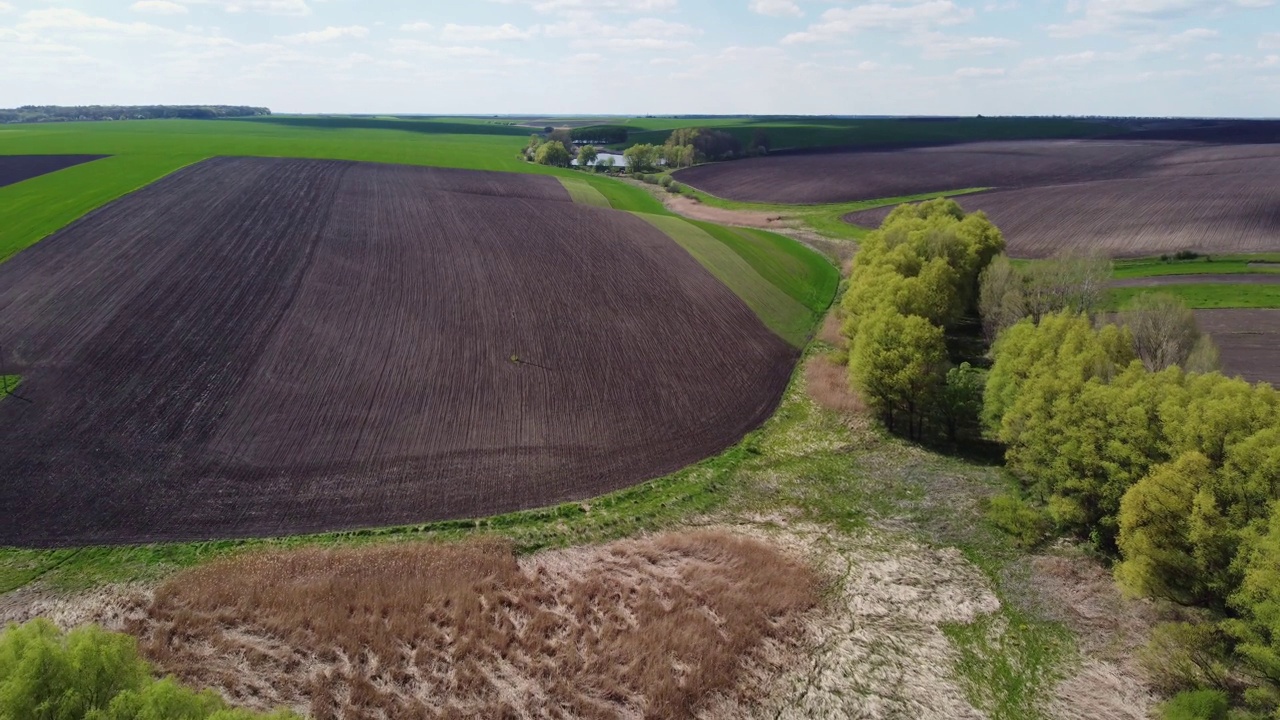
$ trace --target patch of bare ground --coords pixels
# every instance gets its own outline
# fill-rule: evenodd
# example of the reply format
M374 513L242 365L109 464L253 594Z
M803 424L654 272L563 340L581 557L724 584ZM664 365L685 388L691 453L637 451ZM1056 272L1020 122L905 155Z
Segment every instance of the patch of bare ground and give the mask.
M675 213L694 219L717 223L765 229L773 229L796 226L799 222L779 214L739 209L729 209L707 205L687 196L665 193L664 204Z
M1080 658L1049 696L1047 709L1053 717L1062 719L1139 720L1149 717L1157 700L1138 658L1138 651L1147 641L1153 626L1167 619L1153 602L1125 598L1106 569L1094 559L1069 551L1064 554L1040 554L1029 558L1030 571L1041 613L1069 628L1075 637Z
M309 550L243 556L181 573L158 588L144 618L126 620L125 629L141 638L141 651L162 670L196 686L214 686L236 703L254 707L288 705L309 711L313 718L559 717L689 717L707 699L721 696L750 706L759 684L741 682L745 667L793 661L805 614L818 603L819 577L808 564L755 539L715 530L672 533L599 546L547 552L518 560L506 544L486 540L453 545L411 544L340 550Z

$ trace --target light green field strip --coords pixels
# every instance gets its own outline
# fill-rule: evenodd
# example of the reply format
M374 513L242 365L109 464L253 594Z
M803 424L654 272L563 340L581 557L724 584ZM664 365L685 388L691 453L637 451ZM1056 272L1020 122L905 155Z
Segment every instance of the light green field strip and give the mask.
M634 214L660 229L688 252L714 276L739 296L770 330L797 348L804 347L814 320L814 314L805 306L768 281L741 256L732 249L702 229L680 218L636 212Z
M571 196L574 203L590 205L605 208L613 208L608 199L600 192L586 181L561 177L559 180Z
M1190 309L1280 308L1280 284L1246 284L1197 283L1192 284L1175 284L1146 287L1116 288L1108 291L1106 306L1110 310L1122 309L1140 294L1157 292L1171 294L1183 300Z

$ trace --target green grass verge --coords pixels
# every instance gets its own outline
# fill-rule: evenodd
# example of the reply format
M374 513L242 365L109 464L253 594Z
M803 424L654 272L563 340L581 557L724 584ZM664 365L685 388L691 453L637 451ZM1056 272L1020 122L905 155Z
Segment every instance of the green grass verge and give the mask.
M823 313L831 303L840 281L839 271L832 263L819 253L799 243L771 232L757 229L721 226L711 223L689 220L690 223L700 228L727 246L740 256L766 280L815 313Z
M797 348L805 346L816 319L814 312L763 276L728 244L698 225L678 217L636 213L640 217L664 232L688 252L714 276L727 286L744 301L769 329Z
M1183 300L1189 308L1198 309L1252 308L1280 308L1280 285L1240 283L1234 284L1202 283L1165 285L1153 287L1117 288L1109 290L1104 310L1121 310L1139 294L1155 292L1169 293Z
M645 191L604 176L527 163L516 158L528 134L457 134L457 130L484 129L482 125L453 122L380 120L372 126L330 123L306 124L228 120L160 120L144 121L18 125L0 129L0 154L104 154L112 157L59 171L0 189L0 262L94 209L192 163L214 156L250 156L315 158L407 164L552 175L580 180L604 195L615 209L665 214L665 208Z
M16 391L21 381L20 375L0 375L0 399L11 393Z
M1178 275L1280 273L1280 253L1267 253L1250 255L1215 255L1186 260L1162 260L1158 258L1125 259L1114 261L1114 278L1121 279Z
M596 207L611 208L612 206L607 198L600 191L584 180L565 178L560 178L560 181L569 193L575 203L591 205Z

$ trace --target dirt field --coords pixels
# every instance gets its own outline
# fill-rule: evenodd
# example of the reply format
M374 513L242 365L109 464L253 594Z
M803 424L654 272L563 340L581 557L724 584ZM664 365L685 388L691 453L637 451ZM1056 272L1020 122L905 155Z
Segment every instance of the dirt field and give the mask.
M1211 335L1220 350L1223 372L1228 375L1239 375L1252 382L1266 382L1280 388L1280 362L1277 358L1277 350L1280 346L1280 310L1262 309L1230 309L1226 310L1197 310L1195 314L1201 330Z
M1109 286L1115 288L1138 287L1157 287L1165 285L1176 285L1210 283L1217 284L1280 284L1280 274L1270 273L1241 273L1237 274L1207 274L1173 275L1127 278L1110 281Z
M967 211L984 210L1005 235L1011 257L1041 258L1067 247L1098 249L1114 257L1139 257L1188 249L1205 254L1263 252L1280 250L1280 159L1275 174L1233 174L1170 176L1124 180L1114 180L992 192L956 198ZM847 215L846 220L864 226L877 226L891 209L880 209Z
M0 406L0 504L14 521L0 524L0 544L57 545L280 534L484 515L590 496L675 470L727 447L768 417L784 389L797 353L767 329L741 301L664 234L633 215L575 204L555 178L324 161L223 158L194 165L106 207L0 265L0 332L5 372L22 374L25 403L9 397Z
M77 165L106 157L98 155L0 155L0 187L2 187Z

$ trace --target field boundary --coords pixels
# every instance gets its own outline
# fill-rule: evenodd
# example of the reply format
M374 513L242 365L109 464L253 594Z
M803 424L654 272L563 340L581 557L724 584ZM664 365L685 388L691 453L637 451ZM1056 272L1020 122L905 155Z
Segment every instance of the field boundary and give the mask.
M612 205L604 195L587 181L573 178L559 177L558 179L570 195L574 203L589 205L602 208L613 209Z
M796 348L801 348L806 344L816 316L808 308L762 276L741 255L706 231L691 222L675 216L662 216L637 212L633 214L659 229L685 250L723 284L734 292L760 319L773 332Z

